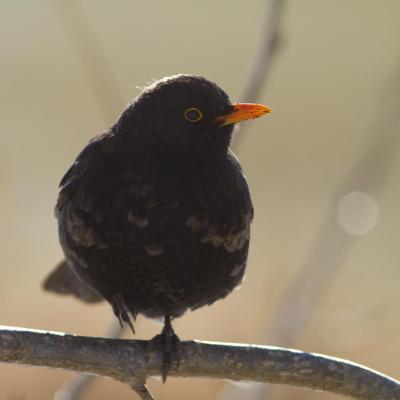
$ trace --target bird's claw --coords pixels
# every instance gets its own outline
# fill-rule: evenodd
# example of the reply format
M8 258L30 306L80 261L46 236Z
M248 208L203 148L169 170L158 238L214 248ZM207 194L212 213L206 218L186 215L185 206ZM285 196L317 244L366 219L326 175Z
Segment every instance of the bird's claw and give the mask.
M177 362L176 363L176 368L178 368L180 363L180 339L175 333L173 329L170 321L170 317L165 317L165 321L163 329L161 334L157 335L149 341L148 348L148 352L156 348L161 348L162 354L162 358L161 375L164 384L166 380L173 361Z

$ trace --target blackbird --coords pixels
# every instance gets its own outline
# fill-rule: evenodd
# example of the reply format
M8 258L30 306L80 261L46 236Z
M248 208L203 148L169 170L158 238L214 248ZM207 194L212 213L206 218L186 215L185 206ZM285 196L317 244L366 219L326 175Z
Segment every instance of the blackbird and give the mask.
M180 74L162 79L145 88L127 107L113 126L105 132L93 138L83 150L61 180L59 197L55 209L59 232L59 239L66 258L47 278L44 284L46 290L73 295L87 302L108 301L121 324L126 323L133 329L133 321L139 313L151 318L164 318L164 327L159 338L163 347L163 374L164 381L171 363L171 355L179 341L171 326L171 319L181 316L188 309L193 310L225 297L241 282L245 272L253 210L249 189L238 160L229 148L234 124L240 121L261 116L271 111L269 107L258 104L232 104L227 94L214 83L200 76Z

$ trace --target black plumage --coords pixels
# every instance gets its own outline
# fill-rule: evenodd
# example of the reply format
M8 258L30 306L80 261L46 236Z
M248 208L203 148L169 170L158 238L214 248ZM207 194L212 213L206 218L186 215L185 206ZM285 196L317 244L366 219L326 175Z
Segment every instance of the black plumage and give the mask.
M246 266L253 209L247 183L238 161L229 148L234 123L244 119L253 118L270 111L267 107L259 105L232 105L226 93L215 84L202 77L190 75L177 75L156 82L145 89L126 109L115 124L107 131L91 140L62 179L56 209L60 240L69 269L64 262L46 279L45 288L54 291L73 294L86 301L97 301L104 297L112 306L115 314L121 321L131 324L130 318L140 313L148 317L165 317L166 327L162 334L172 331L170 319L181 316L186 310L208 305L230 293L242 280Z

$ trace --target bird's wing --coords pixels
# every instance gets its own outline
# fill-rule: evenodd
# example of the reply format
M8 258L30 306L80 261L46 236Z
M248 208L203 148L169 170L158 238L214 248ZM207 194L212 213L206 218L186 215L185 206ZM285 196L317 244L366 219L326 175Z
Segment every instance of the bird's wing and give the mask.
M64 295L71 295L87 303L96 303L102 301L103 297L101 296L91 288L82 282L67 264L66 260L62 260L46 278L43 284L43 289L47 291L53 292Z
M107 132L92 139L79 155L76 160L61 179L60 185L60 192L55 209L56 216L59 220L61 210L65 210L63 212L65 222L68 226L63 228L73 231L68 233L74 237L77 241L76 245L88 246L97 238L87 226L87 222L82 214L89 210L93 205L93 196L86 195L86 191L79 191L80 185L84 176L88 174L89 165L91 160L96 159L101 159L108 151L113 140L112 136ZM71 263L72 269L65 260L59 263L55 268L47 277L43 283L44 290L66 295L71 295L86 302L93 303L102 301L103 297L99 295L96 291L82 281L74 271L77 266L77 261L72 258L68 262ZM75 197L75 202L69 201ZM63 241L62 236L59 240Z

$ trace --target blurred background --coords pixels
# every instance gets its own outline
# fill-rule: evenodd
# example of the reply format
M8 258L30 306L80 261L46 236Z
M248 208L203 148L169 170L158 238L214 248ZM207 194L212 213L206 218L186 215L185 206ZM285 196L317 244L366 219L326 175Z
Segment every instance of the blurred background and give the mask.
M0 269L0 324L97 336L104 335L113 318L108 304L88 306L70 298L58 297L41 291L41 281L62 257L53 212L59 179L89 139L112 124L128 101L138 94L137 86L144 86L153 79L182 72L201 74L218 83L230 94L232 101L257 100L274 108L271 116L246 124L234 147L251 186L255 212L247 277L242 287L222 301L182 317L173 324L181 339L196 339L286 346L351 359L399 379L400 337L399 310L400 254L398 235L400 228L400 155L399 150L400 111L400 3L396 0L287 1L274 19L269 16L277 2L254 1L148 2L138 1L53 0L33 2L2 0L0 7ZM169 378L165 386L155 379L149 381L150 388L160 399L337 399L336 395L280 386L241 384L215 380ZM0 400L49 399L74 376L70 372L9 365L0 365ZM252 69L268 24L276 23L278 35L272 61L258 85L260 92L257 99L244 99ZM85 399L130 399L136 397L126 386L108 379L96 379L81 396ZM147 339L159 332L161 326L139 316L136 337Z

